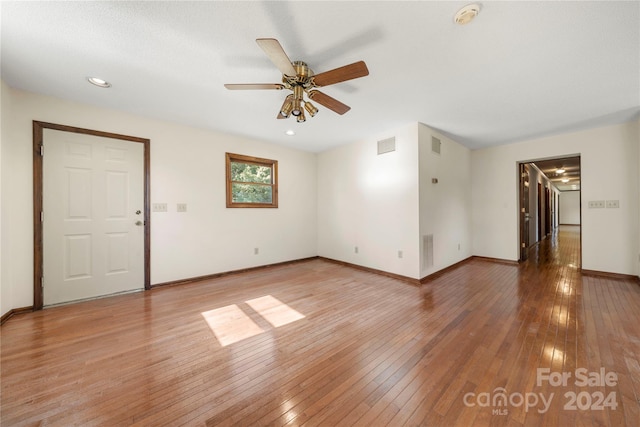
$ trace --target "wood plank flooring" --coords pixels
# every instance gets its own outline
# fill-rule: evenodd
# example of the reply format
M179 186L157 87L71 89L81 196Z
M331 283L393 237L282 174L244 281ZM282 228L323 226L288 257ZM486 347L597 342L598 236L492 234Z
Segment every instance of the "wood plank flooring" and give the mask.
M579 270L579 228L564 227L531 250L530 261L517 266L474 259L420 287L319 259L223 277L209 281L96 300L14 316L1 329L1 426L251 426L255 425L294 426L539 426L640 426L640 285L634 281L582 275ZM617 378L608 384L582 384L580 373L593 375L603 372ZM540 377L546 367L552 377L571 374L564 386Z

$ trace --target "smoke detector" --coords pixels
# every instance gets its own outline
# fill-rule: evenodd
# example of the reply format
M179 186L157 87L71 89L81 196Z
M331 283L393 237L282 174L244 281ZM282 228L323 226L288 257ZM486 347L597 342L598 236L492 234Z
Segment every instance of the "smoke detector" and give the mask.
M460 25L464 25L472 21L478 14L480 10L480 5L476 3L467 5L462 8L455 14L454 18L454 22Z

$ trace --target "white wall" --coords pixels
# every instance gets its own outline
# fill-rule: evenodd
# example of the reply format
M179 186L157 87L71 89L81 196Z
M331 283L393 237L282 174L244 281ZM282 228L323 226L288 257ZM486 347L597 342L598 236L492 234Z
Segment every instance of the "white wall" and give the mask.
M428 268L424 260L425 248L421 246L420 277L424 277L471 256L471 150L440 134L423 124L419 124L419 180L420 236L433 234L433 267ZM441 151L439 155L432 152L432 135L441 140ZM432 184L432 178L438 178L438 184Z
M573 225L580 225L580 191L566 191L560 193L560 200L559 204L560 214L560 224Z
M321 153L318 157L318 189L319 207L318 252L322 256L414 278L421 278L471 256L471 192L470 179L471 153L469 149L437 133L423 124L415 123L369 140L364 140ZM429 268L424 264L422 235L434 234L434 266ZM396 152L377 155L377 140L396 137ZM442 140L441 155L431 153L431 134ZM432 184L432 178L438 178L438 184ZM403 258L398 258L398 250L403 252ZM356 245L359 253L353 252Z
M32 185L32 119L151 139L151 203L165 202L169 204L169 213L151 213L151 280L152 284L314 256L317 252L317 230L316 155L254 140L188 127L19 91L3 86L3 107L5 107L5 95L10 96L11 112L2 109L2 265L12 270L2 272L2 314L10 308L30 306L33 302ZM225 155L227 151L247 155L276 159L279 163L279 209L227 209L225 205ZM177 214L175 203L187 203L189 212ZM260 248L260 255L253 255L254 246ZM8 124L8 114L13 114Z
M637 267L636 269L638 277L640 277L640 225L638 228L638 240L637 263ZM635 121L635 130L633 131L635 134L637 142L636 143L639 148L640 146L640 120ZM640 171L638 174L638 185L637 198L640 202ZM638 165L640 165L640 148L636 151L638 151Z
M418 125L415 123L372 139L359 141L318 154L318 255L413 278L419 278L418 166ZM396 137L396 151L377 156L377 140ZM403 257L398 259L398 251L403 251ZM358 253L353 252L357 245Z
M549 137L518 143L472 151L472 185L473 237L472 250L474 255L514 260L518 258L517 162L581 154L582 228L582 268L624 274L638 274L639 233L640 219L638 190L639 149L638 121ZM620 209L585 209L588 200L613 200L620 200ZM617 166L602 173L602 164Z
M8 253L8 246L4 239L7 234L8 225L4 211L6 205L0 196L0 296L0 315L4 314L13 308L18 308L13 305L11 293L10 282L8 277L9 273L9 264L4 260ZM0 80L0 194L5 194L5 187L8 181L4 175L6 170L5 165L6 159L8 158L5 152L8 147L8 125L11 121L10 116L10 104L9 89L4 82Z
M518 259L517 196L517 162L578 154L582 155L583 269L640 275L640 174L640 122L634 122L473 151L443 137L443 153L440 158L430 157L430 128L420 124L411 124L394 131L316 155L258 141L182 126L10 89L1 82L0 214L1 218L0 287L0 312L32 305L32 119L142 137L151 139L151 202L167 202L171 210L167 213L152 213L152 284L317 255L321 255L418 279L472 255L514 260ZM226 151L278 159L280 168L280 209L233 210L224 208L224 155ZM434 232L435 262L433 269L424 269L421 263L421 235ZM395 135L397 152L377 156L376 141ZM620 200L620 209L585 209L589 200ZM179 215L175 210L175 203L188 203L188 213ZM605 174L599 173L602 162L619 166ZM253 247L260 247L260 255L253 255ZM435 174L440 184L430 184Z

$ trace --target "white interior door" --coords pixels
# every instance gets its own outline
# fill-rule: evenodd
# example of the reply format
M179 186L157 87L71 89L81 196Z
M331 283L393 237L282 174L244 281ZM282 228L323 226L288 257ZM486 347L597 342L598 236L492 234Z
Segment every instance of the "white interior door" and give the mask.
M44 129L43 145L43 292L44 306L144 288L144 145L139 143L48 129Z

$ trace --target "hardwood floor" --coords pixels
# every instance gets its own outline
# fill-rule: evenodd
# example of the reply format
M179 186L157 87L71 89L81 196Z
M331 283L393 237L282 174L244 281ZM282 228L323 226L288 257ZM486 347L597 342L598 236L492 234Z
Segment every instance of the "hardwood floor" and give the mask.
M635 281L581 275L579 268L579 233L577 227L566 227L531 250L530 260L518 266L474 259L420 287L323 260L315 260L223 277L211 281L95 300L12 317L1 329L1 426L55 425L154 426L300 425L409 426L427 425L566 426L640 426L640 285ZM571 375L563 386L554 382L562 373ZM608 385L594 378L604 372ZM586 375L594 383L581 385ZM573 411L570 393L576 393Z

